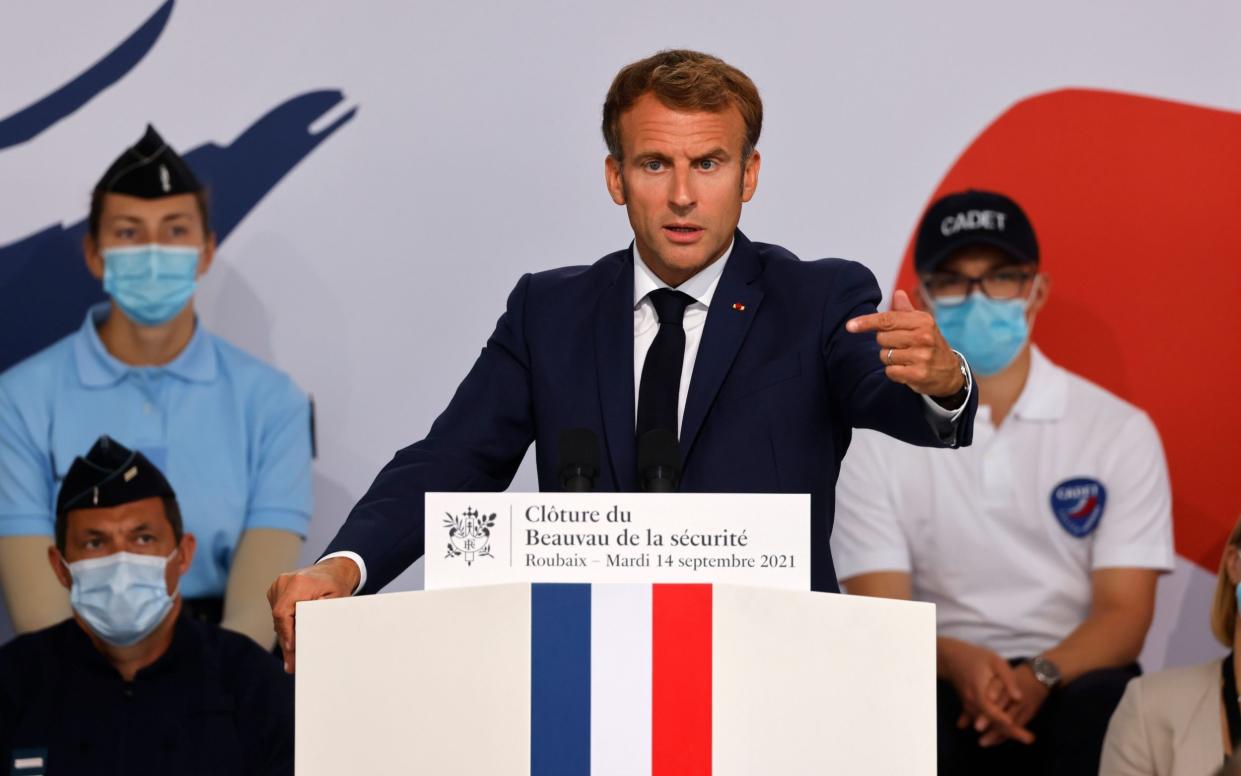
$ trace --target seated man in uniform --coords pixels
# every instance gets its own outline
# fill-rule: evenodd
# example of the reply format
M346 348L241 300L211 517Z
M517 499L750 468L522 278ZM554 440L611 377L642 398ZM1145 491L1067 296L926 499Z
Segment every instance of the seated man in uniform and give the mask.
M200 552L181 585L186 609L192 614L244 634L269 648L275 643L265 593L271 578L295 565L311 514L311 429L309 401L288 376L213 335L196 318L193 301L196 283L212 264L216 244L208 219L207 192L183 159L150 126L138 143L123 152L100 178L91 197L89 227L82 243L87 267L110 299L86 310L80 329L0 374L0 584L15 628L20 634L59 622L70 614L67 599L43 560L52 533L57 487L72 459L105 434L145 454L176 486L186 527L198 537Z
M183 532L177 498L165 477L144 457L103 436L84 458L76 458L68 472L56 506L55 543L46 553L56 577L69 592L74 617L47 629L21 636L0 649L0 759L0 772L142 776L146 774L293 774L293 685L276 659L249 639L184 615L179 587L197 548L193 534Z
M970 190L945 197L931 206L919 229L914 258L924 304L930 308L950 345L964 354L976 373L980 399L973 447L936 455L864 430L856 433L839 475L833 557L848 593L930 601L937 605L940 741L940 774L1096 774L1107 722L1132 675L1152 617L1157 576L1173 567L1169 482L1159 435L1145 412L1055 364L1029 342L1030 331L1049 294L1049 278L1040 269L1038 243L1026 214L1008 196Z

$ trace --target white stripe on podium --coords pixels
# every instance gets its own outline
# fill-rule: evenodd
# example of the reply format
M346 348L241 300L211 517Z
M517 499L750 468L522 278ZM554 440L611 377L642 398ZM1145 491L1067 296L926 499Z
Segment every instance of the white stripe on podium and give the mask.
M591 776L647 776L651 773L652 593L650 585L608 585L594 584L592 590L591 636Z

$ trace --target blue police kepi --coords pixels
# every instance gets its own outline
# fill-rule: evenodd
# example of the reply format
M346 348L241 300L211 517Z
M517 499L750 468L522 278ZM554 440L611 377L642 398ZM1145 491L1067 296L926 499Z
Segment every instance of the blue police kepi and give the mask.
M108 354L95 329L109 314L108 303L93 306L79 330L0 375L0 536L53 535L54 507L61 480L76 456L83 454L101 434L144 453L166 475L178 495L185 526L198 539L198 553L180 591L187 599L223 596L234 550L244 530L263 528L289 531L305 537L311 510L311 425L309 400L286 375L210 333L197 323L188 345L173 361L158 367L130 367Z

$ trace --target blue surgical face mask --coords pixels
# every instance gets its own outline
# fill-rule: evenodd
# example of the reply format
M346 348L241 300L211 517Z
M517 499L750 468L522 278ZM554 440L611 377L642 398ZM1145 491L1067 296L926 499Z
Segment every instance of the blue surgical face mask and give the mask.
M183 310L194 293L200 251L198 247L152 244L140 246L109 248L102 251L104 262L103 287L125 314L137 324L149 326L160 325L170 320Z
M1235 594L1237 599L1238 605L1238 610L1241 611L1241 581L1236 586Z
M1001 372L1014 361L1030 336L1026 315L1028 299L992 300L977 290L957 304L933 303L934 315L938 326L951 347L962 353L972 369L979 375L988 376Z
M65 564L72 576L70 602L73 609L100 639L117 646L130 646L148 636L164 619L172 607L175 593L171 595L167 591L166 572L167 563L177 554L175 549L168 557L120 552Z

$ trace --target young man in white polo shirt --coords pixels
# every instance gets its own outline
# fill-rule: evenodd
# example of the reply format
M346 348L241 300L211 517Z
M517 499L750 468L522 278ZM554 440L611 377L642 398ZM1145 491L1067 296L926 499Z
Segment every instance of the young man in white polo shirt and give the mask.
M1029 342L1029 333L1050 292L1049 277L1039 271L1038 243L1025 213L1010 198L990 192L968 191L937 200L924 217L914 250L922 297L952 347L962 352L974 370L981 396L973 446L948 453L893 443L869 431L857 431L840 472L832 550L840 578L848 593L929 601L937 605L941 774L1096 774L1103 735L1126 682L1140 671L1136 663L1152 617L1157 576L1173 566L1169 484L1159 435L1145 412L1056 365Z

